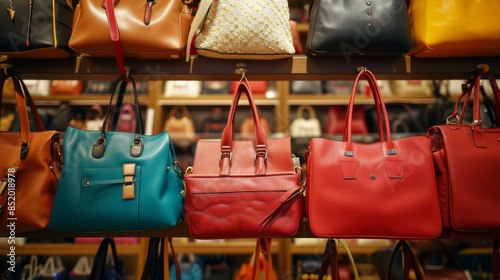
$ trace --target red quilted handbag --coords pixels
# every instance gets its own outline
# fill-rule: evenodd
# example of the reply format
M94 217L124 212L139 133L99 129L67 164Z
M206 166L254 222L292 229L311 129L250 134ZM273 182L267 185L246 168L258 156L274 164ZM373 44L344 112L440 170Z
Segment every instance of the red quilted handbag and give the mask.
M228 119L220 140L198 140L193 167L186 170L185 181L186 185L185 214L190 233L194 238L203 239L271 237L287 237L295 234L302 220L302 213L300 177L300 168L295 166L292 162L291 143L289 138L279 138L267 139L249 86L246 82L242 81L236 89L229 113ZM234 140L234 120L239 99L243 93L247 96L255 125L255 140Z
M356 143L352 141L352 121L354 101L356 94L355 87L352 92L347 113L343 141L319 138L311 139L306 156L307 163L306 208L310 227L314 234L321 237L347 238L425 239L439 237L442 229L433 163L429 140L424 136L409 137L397 140L392 139L387 111L381 97L375 76L369 70L362 70L354 82L356 86L361 78L368 79L378 111L380 141L372 143ZM386 140L384 140L384 126L386 133Z
M468 103L468 98L473 97L473 120L471 124L465 124L463 121L467 107L459 113L460 98L457 100L454 111L449 118L447 124L433 126L428 130L427 135L431 139L433 155L436 162L436 177L441 206L443 226L447 233L453 237L500 237L500 184L498 178L500 162L500 127L485 128L481 122L480 101L480 83L481 77L479 73L474 75L470 87L464 86L464 92L461 97L466 99L464 104ZM495 96L497 109L499 109L500 91L493 75L488 73L488 77Z

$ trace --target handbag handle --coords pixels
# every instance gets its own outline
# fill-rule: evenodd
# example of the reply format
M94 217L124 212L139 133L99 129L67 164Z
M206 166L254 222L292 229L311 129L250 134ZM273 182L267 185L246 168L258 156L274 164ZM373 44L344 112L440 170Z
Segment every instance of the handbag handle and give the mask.
M489 99L480 83L481 79L481 73L478 72L474 74L468 82L462 86L462 93L456 101L452 114L448 116L446 122L451 123L455 122L462 125L467 108L466 104L468 104L471 96L473 97L473 126L481 124L480 101L480 91L486 105L490 104L488 109L492 110L495 117L494 122L498 128L500 125L499 111L500 113L500 90L493 73L489 72L487 74L487 78L491 86L496 105ZM459 106L463 97L465 98L461 112L458 115Z
M392 140L389 121L388 114L380 93L380 90L376 79L372 72L365 69L359 72L354 82L355 85L352 90L350 98L346 115L346 121L345 125L343 141L347 142L346 149L348 151L353 151L352 144L352 118L355 98L357 94L357 88L359 84L359 80L362 78L365 78L369 84L372 95L374 99L377 110L378 127L379 135L379 141L384 141L384 127L385 129L387 149L394 149L395 145Z
M85 121L93 120L92 119L92 113L93 111L97 113L96 119L103 119L104 115L101 107L99 104L95 104L91 106L91 107L88 111L86 115Z
M236 88L229 113L227 122L222 134L220 154L220 176L229 176L230 173L234 133L234 120L240 97L244 93L247 97L253 117L254 123L255 140L253 141L254 145L255 175L266 175L266 165L268 152L266 135L263 127L262 126L256 104L255 104L251 90L247 80L242 78Z
M314 110L312 106L308 105L300 105L297 109L297 118L303 118L303 113L304 111L308 111L310 120L311 119L315 119L316 117L315 111Z
M252 279L256 280L260 280L261 273L260 271L261 253L269 263L265 266L266 272L265 270L265 275L274 275L273 269L273 265L271 251L271 238L258 238L256 244L256 248L255 252L253 256L253 262L254 262L252 274ZM277 280L272 277L271 279L264 279L267 280Z
M104 238L101 242L97 252L92 266L92 270L89 279L98 280L103 280L107 279L105 274L108 248L111 247L111 251L114 264L114 269L117 274L122 277L119 279L124 279L124 275L121 275L122 272L120 268L117 253L116 246L113 238Z
M10 74L6 75L2 75L0 79L0 116L1 114L2 100L4 89L5 82L8 78L12 79L13 84L16 94L16 104L17 104L19 120L20 124L21 144L20 160L24 160L27 156L29 151L30 135L31 131L30 130L29 120L26 102L27 101L30 108L38 130L40 132L45 130L45 129L29 91L24 82L20 77L14 74Z
M409 272L410 274L410 267L413 267L417 280L426 280L425 274L421 265L411 246L408 241L404 240L400 240L395 246L392 253L387 270L386 276L386 280L390 280L391 273L390 273L394 263L396 257L399 256L398 252L402 249L403 257L403 271L404 279L406 280L410 279Z
M327 271L329 264L331 267L332 275L332 279L336 280L340 279L338 264L338 253L336 241L333 239L328 239L326 245L322 264L320 274L318 279L321 280L327 275ZM355 280L360 280L359 274L354 259L347 243L343 240L339 238L339 242L345 249L350 261L351 262Z
M175 117L178 111L180 110L182 111L182 115L187 118L192 119L192 117L190 113L189 112L188 108L185 106L174 106L170 111L168 117L168 118Z
M142 275L141 280L152 280L165 279L164 270L165 243L165 237L153 237L149 239L149 240L147 257ZM172 242L172 238L168 238L168 242L174 258L176 273L176 279L179 280L181 279L181 272L179 262L176 256Z
M132 84L134 101L133 106L136 113L135 115L136 121L136 134L130 146L130 156L135 157L141 156L144 148L144 144L141 137L143 133L142 122L139 106L138 95L135 81L131 75L126 76L120 76L115 82L106 114L104 118L99 137L95 141L92 150L92 156L95 158L100 158L104 155L106 144L106 129L107 123L112 113L113 101L115 93L119 87L116 105L113 114L113 126L109 129L113 132L116 128L116 122L122 105L122 101L125 94L126 88L129 83Z

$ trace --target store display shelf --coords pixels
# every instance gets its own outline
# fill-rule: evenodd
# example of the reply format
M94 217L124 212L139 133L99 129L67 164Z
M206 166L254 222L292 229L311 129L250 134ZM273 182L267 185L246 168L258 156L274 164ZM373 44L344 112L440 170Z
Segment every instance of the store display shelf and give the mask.
M241 74L234 73L240 63L245 65L246 75L250 80L327 80L331 79L348 80L353 80L360 68L367 68L377 75L379 80L412 79L466 79L482 64L487 64L491 70L496 73L500 72L500 57L470 57L450 58L418 58L407 56L381 56L377 57L355 56L323 57L309 57L302 55L296 55L290 58L275 60L241 60L219 59L193 56L189 63L182 60L152 60L126 59L127 66L131 68L131 73L137 81L144 80L240 80ZM118 76L115 59L92 58L84 57L78 65L78 58L47 60L37 60L37 64L30 60L10 60L6 62L13 66L8 70L19 75L25 79L76 79L85 80L100 79L115 80Z
M176 253L182 253L205 254L251 254L255 251L256 239L248 239L226 240L217 241L187 242L176 242L176 239L174 239L174 246ZM279 242L274 242L271 247L271 253L279 253Z
M324 254L325 244L323 243L318 243L314 245L300 245L290 244L290 253L297 255L314 255L321 256ZM367 245L349 244L349 249L352 254L364 254L368 255L380 249L390 247L381 242L379 245ZM345 254L346 252L345 248L341 246L338 249L340 254Z
M79 95L60 95L38 96L32 96L34 101L37 106L57 106L64 103L67 103L71 105L90 106L96 104L103 106L109 105L110 98L110 94L83 94ZM142 106L146 106L150 103L147 95L139 96L139 102ZM15 98L7 98L3 101L7 104L15 104ZM133 103L133 96L125 96L124 102Z
M100 244L86 244L64 243L30 243L22 245L15 245L16 255L57 255L61 256L76 255L95 255ZM117 244L117 249L121 255L131 255L135 256L143 249L143 245L139 244ZM8 251L10 245L6 244L0 244L0 251L4 252Z
M294 106L303 105L316 105L320 106L325 105L348 105L350 96L344 95L294 95L289 96L287 103ZM384 104L397 104L401 103L410 104L433 104L437 100L433 97L425 96L414 96L392 95L383 96ZM355 101L357 105L370 105L374 104L373 97L358 96Z
M233 97L232 95L225 95L207 96L201 95L194 98L176 98L168 97L162 98L157 101L157 104L164 106L169 105L202 106L231 106ZM257 106L274 106L279 104L279 100L270 98L265 98L264 96L260 96L254 95L254 99ZM248 105L248 102L245 97L241 97L239 105Z

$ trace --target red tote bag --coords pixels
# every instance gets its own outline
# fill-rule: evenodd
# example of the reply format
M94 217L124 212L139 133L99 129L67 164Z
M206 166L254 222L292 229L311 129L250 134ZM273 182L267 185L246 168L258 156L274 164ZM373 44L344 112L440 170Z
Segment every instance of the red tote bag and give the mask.
M198 140L193 165L186 171L185 180L186 185L185 214L190 233L194 238L201 239L279 237L287 237L295 234L302 220L302 212L300 176L300 167L293 166L290 138L279 138L267 139L249 85L242 81L236 89L229 113L228 119L220 140ZM238 140L234 138L234 120L239 99L242 94L247 96L255 125L255 136L253 140Z
M457 100L454 111L451 116L447 118L447 124L433 126L428 130L427 135L431 139L433 155L436 162L436 177L440 200L443 223L446 233L452 237L483 237L500 237L500 182L498 178L500 162L500 127L484 128L481 120L480 95L479 91L481 76L477 73L471 80L470 86L465 86L463 95ZM464 124L465 111L468 106L464 106L459 114L459 107L461 100L464 96L466 105L470 97L473 97L473 122L468 124ZM496 102L496 108L490 108L499 110L500 92L493 74L487 73L488 79L492 88Z
M342 141L319 138L311 139L306 156L307 164L306 207L310 228L314 234L321 237L340 238L428 239L438 237L442 230L441 219L429 139L424 136L410 137L397 140L392 139L387 111L381 97L375 76L369 70L362 70L356 78L355 86L362 77L369 82L378 111L380 141L372 143L356 143L352 141L352 118L356 89L352 91L346 118L346 124ZM384 126L387 138L384 140ZM383 116L383 123L379 122Z

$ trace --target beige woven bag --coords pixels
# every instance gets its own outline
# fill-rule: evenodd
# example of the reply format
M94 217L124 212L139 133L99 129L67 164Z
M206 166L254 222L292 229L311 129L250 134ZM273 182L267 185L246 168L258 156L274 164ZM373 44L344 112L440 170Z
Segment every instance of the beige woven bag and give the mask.
M288 0L255 0L249 1L227 0L201 0L197 13L192 23L188 39L186 61L189 61L189 49L196 34L195 45L198 55L216 58L239 59L256 59L260 60L277 59L291 57L295 52L293 41L290 29Z

